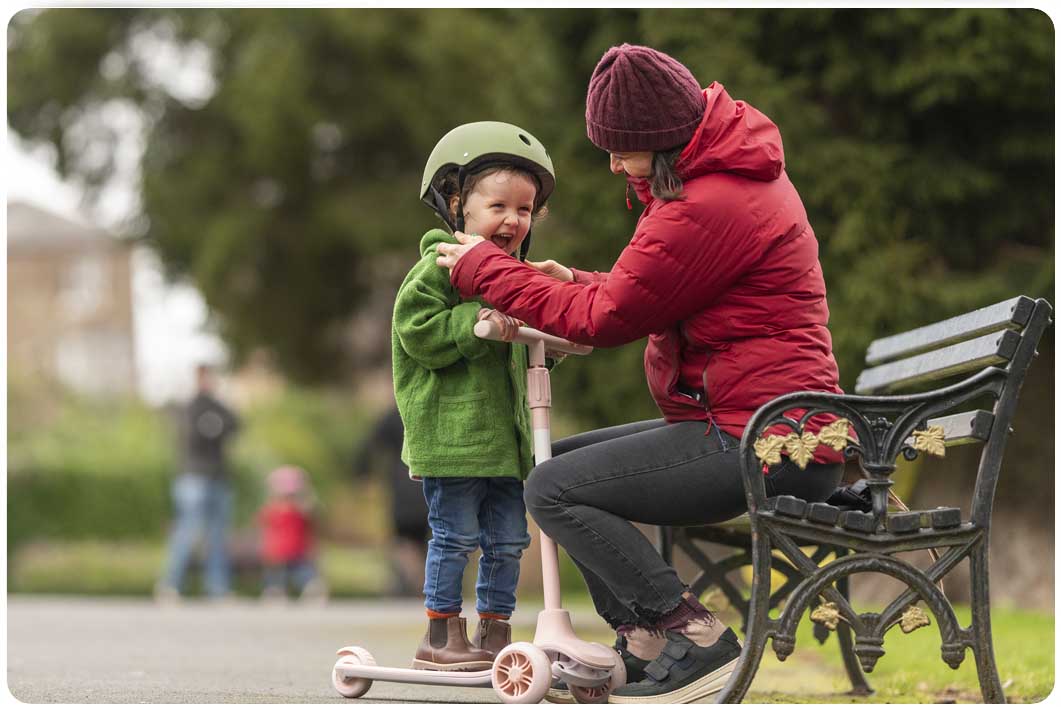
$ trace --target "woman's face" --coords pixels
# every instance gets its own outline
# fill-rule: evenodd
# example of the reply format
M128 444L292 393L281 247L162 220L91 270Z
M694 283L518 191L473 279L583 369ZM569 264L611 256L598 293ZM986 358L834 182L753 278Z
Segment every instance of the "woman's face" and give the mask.
M624 173L631 177L644 178L651 176L652 168L653 152L617 152L609 153L611 171L616 174Z
M509 171L500 171L482 178L470 193L464 206L465 232L477 234L490 240L510 255L518 250L530 228L537 188L535 183L521 174Z

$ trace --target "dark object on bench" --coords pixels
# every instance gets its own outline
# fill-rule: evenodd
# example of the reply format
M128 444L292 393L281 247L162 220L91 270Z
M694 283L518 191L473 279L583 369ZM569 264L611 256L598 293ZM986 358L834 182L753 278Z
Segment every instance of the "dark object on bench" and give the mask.
M840 485L827 501L828 504L847 510L856 510L867 512L872 511L872 502L869 489L865 479L861 479L849 485Z
M1020 388L1053 311L1046 300L1018 297L956 317L871 343L866 353L868 368L859 375L854 394L793 393L764 404L750 420L741 442L741 461L749 514L718 525L661 529L661 552L670 561L673 546L681 548L701 569L689 586L696 595L715 585L744 617L745 645L740 664L718 697L719 702L740 702L749 689L769 638L780 661L794 650L796 625L809 609L816 639L823 642L834 629L855 695L872 692L865 678L883 655L883 635L897 624L907 633L930 623L926 612L914 604L923 603L939 627L942 659L955 670L972 648L984 703L1005 703L994 657L991 633L987 563L991 512L995 487ZM828 436L819 429L815 441L841 449L848 460L857 460L865 479L834 494L829 504L809 503L793 497L766 498L762 464L776 462L764 444L762 460L754 446L765 430L784 424L798 436L812 417L825 413L841 418ZM964 522L959 507L893 512L888 508L888 494L898 457L943 456L947 446L984 443L968 518ZM908 585L881 613L859 613L849 604L848 576L865 572L886 574ZM966 557L970 560L971 625L963 629L937 583ZM941 554L923 571L895 555L930 548ZM960 376L955 383L926 392L899 396L896 391ZM753 568L749 598L729 575L747 565ZM698 542L733 547L737 552L718 560L710 560ZM990 410L960 411L971 403L987 398L994 400ZM784 583L771 593L771 569L786 577ZM797 421L783 416L792 410L804 411ZM777 620L768 613L785 602Z

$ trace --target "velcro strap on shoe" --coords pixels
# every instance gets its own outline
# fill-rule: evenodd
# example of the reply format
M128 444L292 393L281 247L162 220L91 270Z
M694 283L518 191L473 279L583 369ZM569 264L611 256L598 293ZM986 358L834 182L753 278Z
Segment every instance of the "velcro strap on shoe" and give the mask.
M658 663L654 661L645 666L644 673L657 682L661 682L665 681L669 674L669 670L665 668Z
M688 652L689 648L689 644L683 643L677 643L669 640L662 649L662 653L677 661L681 660Z

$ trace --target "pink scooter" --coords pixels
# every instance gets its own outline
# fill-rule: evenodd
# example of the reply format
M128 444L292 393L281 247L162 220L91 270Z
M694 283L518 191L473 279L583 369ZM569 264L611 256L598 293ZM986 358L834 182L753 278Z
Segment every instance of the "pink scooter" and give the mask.
M557 546L549 537L541 533L542 566L545 608L539 613L534 642L513 642L498 653L490 670L471 672L418 670L377 666L371 654L364 647L348 646L340 649L332 673L332 684L343 697L356 698L366 694L374 680L393 682L471 687L493 687L502 703L534 704L544 699L554 678L564 679L576 701L584 703L603 703L612 690L626 683L625 665L615 651L601 644L582 641L574 633L569 612L561 608ZM550 412L551 400L549 373L545 365L545 350L567 354L586 355L593 349L526 327L521 327L514 341L527 344L529 349L528 400L532 415L535 460L539 464L551 458ZM500 330L492 322L482 321L475 324L474 333L481 338L500 340Z

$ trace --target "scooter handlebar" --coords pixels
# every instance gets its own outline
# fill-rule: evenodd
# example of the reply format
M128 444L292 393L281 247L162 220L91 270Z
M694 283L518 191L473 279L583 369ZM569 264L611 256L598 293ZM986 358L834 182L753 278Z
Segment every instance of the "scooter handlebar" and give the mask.
M529 327L521 326L513 341L526 344L533 344L539 341L544 342L546 350L572 355L585 355L592 352L593 347L575 343L559 337L551 335ZM494 322L487 320L477 322L474 326L474 334L482 339L501 340L500 327Z

